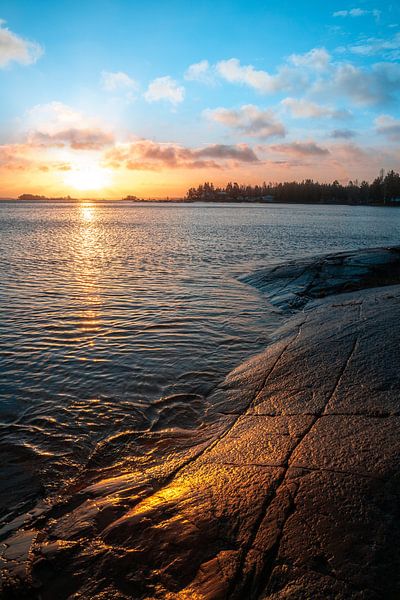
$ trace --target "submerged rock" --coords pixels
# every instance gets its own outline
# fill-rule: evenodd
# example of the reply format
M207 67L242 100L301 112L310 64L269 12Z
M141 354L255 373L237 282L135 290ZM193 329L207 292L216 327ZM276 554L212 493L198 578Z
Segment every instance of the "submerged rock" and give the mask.
M261 598L276 599L331 598L394 599L400 597L400 378L399 366L400 326L400 285L331 296L308 306L282 329L278 341L261 354L232 372L223 384L208 397L209 424L190 431L125 432L114 444L134 439L137 450L129 465L111 467L107 477L96 474L96 463L101 460L101 448L85 474L49 510L29 519L3 543L3 598L81 599L166 598L242 599Z

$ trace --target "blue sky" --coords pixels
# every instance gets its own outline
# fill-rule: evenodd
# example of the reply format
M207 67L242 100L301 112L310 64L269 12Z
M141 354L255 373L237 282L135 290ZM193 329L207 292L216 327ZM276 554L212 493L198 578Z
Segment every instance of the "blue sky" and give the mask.
M392 2L240 1L167 2L103 1L66 2L3 0L0 10L0 169L5 193L15 194L31 181L36 191L78 189L90 193L92 189L105 188L108 195L138 188L139 192L157 195L182 192L188 184L210 179L221 183L237 177L242 181L301 179L305 176L323 179L373 178L380 167L395 168L399 165L400 117L400 4ZM74 185L85 180L82 169L86 169L87 186Z

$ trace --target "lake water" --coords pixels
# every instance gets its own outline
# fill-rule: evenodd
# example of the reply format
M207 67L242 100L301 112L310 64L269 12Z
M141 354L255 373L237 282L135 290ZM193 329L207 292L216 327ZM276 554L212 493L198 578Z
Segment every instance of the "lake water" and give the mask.
M399 243L400 210L393 208L297 205L108 204L83 202L79 204L20 204L0 203L0 344L0 422L3 480L0 491L0 515L9 519L35 500L61 489L65 482L84 470L86 463L98 445L122 431L198 427L203 420L202 399L236 364L265 348L281 317L256 290L240 282L240 275L294 258L337 251Z

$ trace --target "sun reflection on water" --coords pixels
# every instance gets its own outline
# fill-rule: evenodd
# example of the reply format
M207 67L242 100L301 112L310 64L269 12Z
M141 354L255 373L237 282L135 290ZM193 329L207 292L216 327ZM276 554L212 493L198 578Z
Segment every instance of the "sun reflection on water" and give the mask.
M96 206L92 203L82 203L79 207L80 226L78 239L75 247L76 251L72 267L73 269L76 291L79 300L78 304L77 325L85 337L86 349L91 349L95 346L97 337L101 328L101 314L102 300L99 290L99 259L105 251L102 237L97 224Z
M90 204L85 204L81 205L80 210L82 221L90 222L93 221L94 217L94 205Z

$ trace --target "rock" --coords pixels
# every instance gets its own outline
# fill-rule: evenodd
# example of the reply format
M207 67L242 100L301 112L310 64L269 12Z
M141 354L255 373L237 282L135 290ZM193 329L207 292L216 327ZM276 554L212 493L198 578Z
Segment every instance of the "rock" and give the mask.
M306 305L309 300L349 291L393 284L400 282L400 247L361 250L334 254L317 258L302 259L270 268L242 277L242 281L258 288L268 297L272 304L284 309L298 310Z

